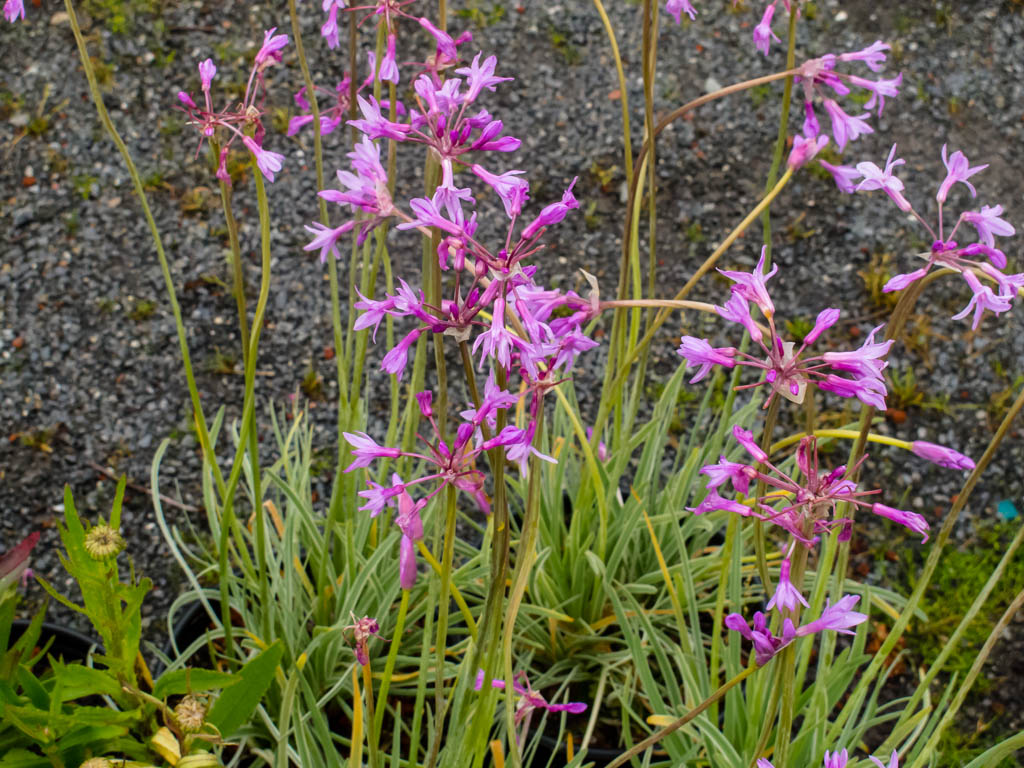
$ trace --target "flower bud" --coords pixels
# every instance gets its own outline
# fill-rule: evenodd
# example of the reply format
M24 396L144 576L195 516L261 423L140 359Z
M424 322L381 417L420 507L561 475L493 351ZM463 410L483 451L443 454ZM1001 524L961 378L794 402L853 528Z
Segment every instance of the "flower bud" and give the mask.
M106 524L101 524L92 527L85 535L84 547L89 555L95 560L104 560L115 557L125 548L125 541L119 533Z

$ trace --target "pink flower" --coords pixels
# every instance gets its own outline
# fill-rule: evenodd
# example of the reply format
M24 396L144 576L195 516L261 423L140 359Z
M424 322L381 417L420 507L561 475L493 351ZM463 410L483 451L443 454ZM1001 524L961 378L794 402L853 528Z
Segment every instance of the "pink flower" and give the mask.
M198 67L201 79L201 87L204 92L210 90L213 79L217 73L217 69L212 60L209 58L199 64Z
M12 23L19 19L25 19L25 13L23 0L7 0L4 4L3 11L5 18Z
M257 54L255 58L255 62L258 66L263 67L275 63L279 63L282 59L281 50L288 44L289 40L288 36L284 34L275 36L276 27L265 32L264 42Z
M923 536L922 543L927 542L930 527L924 517L917 513L897 509L878 503L872 504L872 512L875 514L903 525L914 532Z
M776 605L791 612L795 610L798 603L808 608L808 603L803 597L798 588L794 586L790 580L790 572L791 566L789 558L784 558L781 563L779 581L774 594L766 606L770 610Z
M281 170L284 157L283 155L262 149L250 136L242 136L242 142L254 156L259 169L266 178L272 183L275 178L275 174Z
M524 172L520 170L512 170L499 175L491 173L478 164L472 164L470 170L491 187L502 201L506 214L510 218L516 218L521 212L522 206L528 198L529 182L518 176Z
M696 383L705 377L714 365L721 365L727 368L733 368L735 363L733 358L736 352L735 348L713 348L707 340L687 336L683 336L677 353L687 361L687 366L696 365L701 367L689 383Z
M535 709L542 709L552 712L567 712L571 714L580 714L587 710L587 704L580 702L571 702L563 704L549 704L540 693L532 689L525 673L520 672L515 675L513 682L513 690L521 697L516 707L515 720L515 725L522 728L516 735L517 743L522 743L528 731L530 720ZM486 677L485 672L481 668L478 672L474 685L474 690L482 690ZM505 680L491 679L491 687L501 690L505 690Z
M707 489L713 489L722 485L729 480L735 490L744 494L748 493L751 476L757 477L748 465L729 461L721 455L719 464L705 466L700 470L701 474L707 475L710 479L707 485Z
M760 22L755 28L753 32L753 39L756 47L763 55L768 56L770 48L771 41L780 42L780 39L776 36L771 27L772 20L776 7L776 3L772 2L766 8Z
M824 753L823 768L846 768L848 761L848 753L845 748L840 752L835 752L830 754L828 750Z
M835 166L823 160L819 160L819 164L832 175L838 188L844 193L851 194L856 191L856 186L855 181L863 175L855 168L848 166Z
M825 99L823 105L832 122L832 132L839 150L843 151L848 140L854 140L862 135L874 132L870 125L864 121L871 115L866 112L856 116L846 114L834 99Z
M338 227L333 229L325 226L319 222L313 222L312 226L308 225L304 227L307 231L314 235L314 239L304 247L305 252L320 249L320 257L321 263L326 263L328 253L334 254L335 259L341 258L337 246L337 241L346 233L352 230L355 222L349 221Z
M890 50L891 46L878 40L869 47L857 52L842 53L838 57L840 61L862 61L870 69L875 72L880 71L886 59L884 51Z
M902 211L908 212L913 208L902 194L904 187L903 182L893 175L893 169L897 166L905 164L905 159L894 159L896 148L895 143L891 149L884 170L880 169L874 163L862 162L857 164L856 169L865 179L856 186L856 191L881 189L893 200Z
M873 761L878 768L899 768L898 759L898 752L894 749L891 755L888 766L883 765L881 761L873 756L869 756L869 759Z
M492 55L486 58L481 66L480 62L482 52L475 56L470 66L456 69L455 73L466 77L467 87L467 92L464 98L468 102L474 102L484 88L494 93L497 84L514 80L510 77L498 77L494 76L497 61L496 56Z
M947 175L936 194L936 198L940 205L944 203L950 190L954 184L960 182L969 188L972 197L977 197L977 192L973 185L969 183L967 179L988 167L988 164L973 167L969 167L968 159L960 150L956 151L947 158L947 145L944 144L941 151L942 160L947 169Z
M562 221L570 210L578 208L579 203L571 192L579 177L575 177L563 195L561 201L546 206L532 223L526 227L521 236L523 240L531 240L541 229Z
M778 264L774 265L769 273L764 273L766 254L766 246L762 246L761 252L758 263L753 273L749 273L717 269L721 274L733 281L737 285L732 286L732 291L747 300L755 303L766 317L774 315L774 306L767 291L766 283L778 270Z
M787 166L793 169L797 169L815 157L829 142L828 136L824 135L819 136L815 139L805 138L799 135L794 137L792 149L787 161Z
M379 636L379 625L377 621L367 616L357 620L352 613L353 624L342 628L343 632L351 631L353 641L355 645L355 652L358 663L363 666L369 665L368 642L370 637Z
M912 443L911 450L914 454L945 468L960 470L971 470L975 469L975 463L968 457L952 449L925 441L916 441Z
M963 219L974 226L978 233L979 239L989 247L994 247L994 236L1011 236L1015 234L1015 228L1000 217L1003 212L1003 208L1000 204L993 207L986 205L977 212L972 211L962 214Z
M343 437L353 448L352 454L357 458L346 468L346 472L359 468L369 467L372 461L379 458L395 458L401 455L401 451L396 448L391 448L378 445L370 436L363 432L357 433L343 432Z
M1010 296L996 296L989 286L981 284L972 271L966 269L961 275L974 292L970 301L963 310L952 317L952 319L961 319L967 316L973 308L974 314L972 329L977 329L983 314L986 309L998 314L1011 309Z
M681 24L681 15L684 11L691 20L695 20L696 12L689 0L667 0L665 8L667 13L673 16L677 24Z

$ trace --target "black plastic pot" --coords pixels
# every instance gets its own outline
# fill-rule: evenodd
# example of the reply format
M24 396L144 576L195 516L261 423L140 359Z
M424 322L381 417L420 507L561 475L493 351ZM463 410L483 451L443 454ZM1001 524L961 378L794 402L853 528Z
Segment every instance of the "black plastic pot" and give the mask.
M101 644L94 639L76 630L49 622L43 622L39 639L37 644L39 648L45 647L52 637L52 642L47 653L58 659L62 659L66 662L84 662L93 648L98 655L104 652ZM30 620L15 620L12 624L9 644L16 642L24 633L30 625Z
M556 766L565 764L567 754L565 741L560 741L546 733L542 733L530 766L536 768L542 768L550 764ZM608 765L621 754L621 750L597 747L590 747L587 751L585 762L594 764L596 768L603 768ZM579 751L578 744L575 750Z

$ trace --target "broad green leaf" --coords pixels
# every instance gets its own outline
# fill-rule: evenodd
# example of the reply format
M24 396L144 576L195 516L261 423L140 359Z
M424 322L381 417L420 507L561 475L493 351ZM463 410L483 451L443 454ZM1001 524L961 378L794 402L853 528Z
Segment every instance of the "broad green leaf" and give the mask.
M159 699L163 699L170 695L184 694L192 692L202 692L217 689L226 688L235 684L241 680L240 673L232 674L203 669L181 669L163 674L155 684L152 695Z
M229 739L238 728L246 722L255 710L265 692L273 681L275 671L284 653L284 645L278 640L243 666L236 675L241 679L237 683L226 689L213 706L207 718L208 722L217 727L224 738Z

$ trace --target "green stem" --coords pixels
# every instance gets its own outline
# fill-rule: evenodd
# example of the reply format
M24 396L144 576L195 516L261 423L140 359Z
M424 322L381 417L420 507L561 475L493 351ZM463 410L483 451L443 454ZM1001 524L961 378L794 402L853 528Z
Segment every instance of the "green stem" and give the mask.
M601 19L607 35L615 64L619 87L621 105L625 172L627 183L631 183L633 175L633 165L627 84L622 61L615 33L601 0L593 0L596 9Z
M457 506L456 488L449 484L446 489L444 544L442 562L435 651L435 732L427 768L433 768L437 755L444 728L444 723L448 708L448 702L445 698L444 673L449 614L451 574L453 569L455 529Z
M516 620L527 586L531 569L535 558L536 539L539 526L540 498L540 479L541 467L536 455L531 455L528 467L528 489L514 572L512 588L509 597L502 639L503 674L505 685L505 720L508 749L513 768L522 768L522 758L515 735L514 673L513 669L512 646ZM543 397L540 396L537 409L537 427L534 437L534 446L539 450L542 443L544 421L543 416Z
M914 590L899 617L866 669L860 676L860 683L833 723L829 736L833 741L838 737L844 725L863 698L866 685L875 678L902 635L929 584L938 563L942 550L973 491L1009 430L1014 420L1024 407L1024 389L1022 389L957 496L936 538Z
M377 697L376 710L374 714L371 743L375 749L378 742L384 714L387 704L387 696L400 645L409 603L410 590L403 588L399 609L380 688Z
M237 223L233 214L231 189L223 179L218 179L223 212L228 233L231 256L233 280L233 291L236 301L243 359L243 363L248 352L249 331L248 331L244 273L242 265ZM210 147L214 163L219 163L220 147L218 142L214 139L210 139Z
M774 185L780 169L788 135L788 127L792 94L794 75L790 73L785 80L783 98L778 133L773 153L772 162L766 182L765 191L769 191ZM793 70L795 63L796 31L796 23L799 15L798 10L799 0L792 0L789 16L787 48L787 59L786 70ZM766 260L770 265L772 252L771 241L771 226L770 209L766 208L762 214L763 236L763 242L766 247Z
M250 433L255 432L255 367L260 337L269 293L271 274L270 231L270 219L263 177L254 160L251 167L256 188L261 231L261 247L262 263L260 289L250 334L250 345L245 367L245 390L241 431L238 446L225 492L221 518L219 553L221 612L227 647L232 648L231 609L228 599L229 572L227 560L229 531L238 524L234 512L234 498L242 470ZM262 605L269 605L269 587L266 568L265 535L265 520L258 485L254 484L255 496L257 565ZM251 456L253 478L258 477L260 471L257 457ZM269 610L265 619L269 623Z
M210 467L219 493L223 497L225 490L224 480L211 445L209 433L193 371L187 340L187 336L162 240L145 193L144 185L128 149L109 116L105 106L71 0L65 0L65 5L76 42L80 60L87 78L91 96L101 122L115 144L132 179L134 190L141 204L156 250L175 323L184 370L200 444L204 458Z
M606 768L617 768L648 748L656 744L685 725L718 701L730 690L762 667L751 666L725 683L714 692L700 704L675 721L657 731L614 759Z

